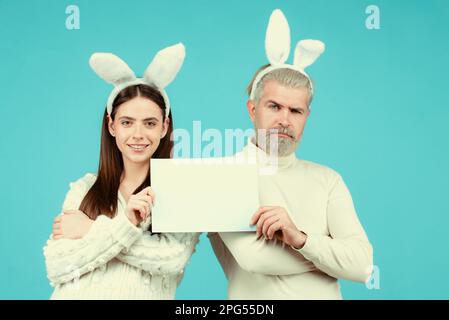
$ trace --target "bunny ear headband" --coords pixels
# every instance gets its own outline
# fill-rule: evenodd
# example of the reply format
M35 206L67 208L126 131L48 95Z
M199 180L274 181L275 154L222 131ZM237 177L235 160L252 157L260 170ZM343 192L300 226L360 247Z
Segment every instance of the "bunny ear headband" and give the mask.
M292 65L285 63L288 58L290 51L290 46L291 42L290 35L290 29L287 21L281 10L277 9L272 12L270 17L267 29L265 41L265 46L267 57L270 63L270 66L260 72L255 79L252 86L250 97L253 101L257 85L258 85L263 76L272 71L278 69L286 68L298 71L304 75L309 79L313 94L312 82L304 69L314 63L317 58L324 52L325 46L323 42L316 40L302 40L297 43L294 54L294 59Z
M126 63L114 54L108 53L94 53L90 58L89 63L92 69L104 80L115 87L109 96L107 103L107 111L110 116L112 110L112 105L119 92L125 88L133 85L144 84L149 85L158 89L163 97L166 107L166 117L168 117L170 110L170 105L168 97L165 91L165 87L172 82L182 65L185 57L185 46L180 43L161 50L156 55L146 69L142 78L137 78L134 73Z

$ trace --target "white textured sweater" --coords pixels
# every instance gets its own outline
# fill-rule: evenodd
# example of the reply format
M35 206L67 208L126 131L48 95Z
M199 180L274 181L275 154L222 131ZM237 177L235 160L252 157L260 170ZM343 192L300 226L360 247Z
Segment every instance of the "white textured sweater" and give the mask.
M53 240L51 236L44 248L44 253L48 277L55 289L50 299L173 299L179 282L182 278L184 268L195 249L199 237L199 233L175 233L153 234L133 225L126 216L125 210L126 204L125 199L119 194L117 211L113 220L101 214L93 223L88 233L81 239L74 240L70 239ZM96 176L92 174L87 174L82 178L71 184L63 205L63 209L78 209L81 202L87 192L96 180Z
M261 206L280 206L285 208L298 229L304 231L308 236L304 247L299 250L283 245L280 241L256 239L255 232L225 233L210 233L209 238L228 279L228 294L230 299L342 299L337 278L363 282L369 278L372 268L372 248L355 212L351 196L341 176L332 169L308 161L297 159L294 154L278 159L278 170L274 175L259 175L259 197ZM270 160L264 152L250 142L239 155L248 159L256 155L261 170L271 164Z

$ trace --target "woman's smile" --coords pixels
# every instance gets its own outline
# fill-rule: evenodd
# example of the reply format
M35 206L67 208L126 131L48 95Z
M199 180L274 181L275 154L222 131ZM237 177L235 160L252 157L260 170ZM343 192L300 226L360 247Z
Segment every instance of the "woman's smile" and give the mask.
M150 144L127 144L128 148L129 146L131 150L135 152L140 153L144 151L149 145Z

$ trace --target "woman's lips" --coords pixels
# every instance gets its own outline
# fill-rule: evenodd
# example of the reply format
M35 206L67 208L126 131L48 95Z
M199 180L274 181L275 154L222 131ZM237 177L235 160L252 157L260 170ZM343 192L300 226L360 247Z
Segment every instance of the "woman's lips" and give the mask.
M149 145L150 144L129 144L127 145L131 148L130 149L136 152L141 152L145 150Z

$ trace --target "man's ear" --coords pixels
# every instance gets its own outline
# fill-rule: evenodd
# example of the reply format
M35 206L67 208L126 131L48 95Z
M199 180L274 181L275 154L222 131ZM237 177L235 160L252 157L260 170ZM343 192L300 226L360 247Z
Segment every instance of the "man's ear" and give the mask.
M161 135L161 139L163 139L166 135L167 134L170 123L170 119L167 117L166 117L163 123L163 130Z
M108 129L110 134L114 137L115 137L115 130L113 121L111 117L109 116L111 115L107 115L108 123Z
M312 110L310 106L310 104L307 109L307 116L308 118L311 114Z
M253 100L248 100L247 103L247 107L249 114L250 117L252 122L254 123L255 119L255 105Z

